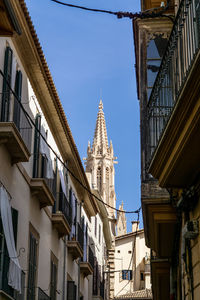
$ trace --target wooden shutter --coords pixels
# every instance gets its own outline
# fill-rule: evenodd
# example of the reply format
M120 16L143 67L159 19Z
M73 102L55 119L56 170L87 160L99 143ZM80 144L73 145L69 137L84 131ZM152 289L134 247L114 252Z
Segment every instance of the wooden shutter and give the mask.
M74 222L75 229L76 239L78 235L77 228L77 200L74 194L75 207L75 211Z
M21 102L22 86L22 73L21 71L17 71L16 73L15 86L15 93L17 96L18 97L14 99L14 111L13 120L15 123L19 131L20 129L20 113L21 109L19 101L20 102Z
M56 300L56 296L57 284L57 266L53 260L51 260L51 287L50 294L51 300Z
M76 286L74 282L75 281L68 281L67 284L67 300L76 300Z
M5 238L1 219L0 217L0 221L1 225L0 227L1 241L1 249L0 249L2 252L0 253L1 257L0 262L1 260L1 267L3 271L2 274L2 288L5 292L11 296L13 296L13 294L14 290L8 285L8 281L7 272L8 274L10 260L8 252ZM17 238L17 231L18 215L18 211L12 208L12 215L13 229L15 244L16 246Z
M93 295L98 295L98 264L97 259L98 258L94 257L94 264L93 279Z
M5 53L4 64L4 74L5 78L3 80L2 102L1 111L1 120L2 122L6 122L9 121L10 102L10 89L9 85L11 85L12 66L12 62L13 54L12 50L10 47L6 47Z
M30 232L29 251L29 260L28 279L28 284L27 295L29 300L33 300L35 299L36 287L36 281L37 263L37 244L38 244L37 240L31 232Z
M39 153L40 141L40 135L38 131L39 130L40 132L41 128L41 115L39 114L37 114L35 120L35 126L36 126L34 138L34 149L33 166L33 178L37 178L39 175L39 157L40 151Z

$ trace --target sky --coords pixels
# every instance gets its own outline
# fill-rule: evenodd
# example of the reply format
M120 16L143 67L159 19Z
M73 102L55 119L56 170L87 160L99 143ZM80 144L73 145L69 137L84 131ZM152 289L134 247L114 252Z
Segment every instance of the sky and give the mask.
M139 102L137 98L135 71L135 60L132 23L130 19L119 19L115 16L98 13L84 11L59 5L49 0L25 0L48 64L68 121L81 158L86 157L88 141L92 144L100 98L102 98L109 142L112 140L115 155L119 163L115 167L115 189L117 201L117 208L123 200L125 210L136 210L140 205L140 151ZM92 8L105 9L115 11L123 11L136 12L140 11L139 0L101 0L97 1L91 0L62 0L68 3L85 6ZM131 227L130 221L138 219L135 214L127 215L128 232Z

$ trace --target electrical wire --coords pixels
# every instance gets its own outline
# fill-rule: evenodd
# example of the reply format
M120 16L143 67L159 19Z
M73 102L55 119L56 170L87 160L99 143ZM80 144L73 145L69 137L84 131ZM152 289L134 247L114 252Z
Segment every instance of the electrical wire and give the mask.
M39 135L44 141L48 147L53 153L58 160L59 160L62 165L72 176L88 193L100 202L104 204L106 206L118 212L120 212L128 214L136 214L140 211L141 207L136 210L132 211L128 211L120 210L106 203L100 198L93 194L89 188L82 183L76 175L69 169L49 143L47 142L46 138L42 135L40 130L36 127L35 123L32 119L31 117L25 109L22 104L21 101L19 101L17 94L12 89L4 74L0 68L0 73L7 83L10 90L18 102L23 111Z
M90 8L83 6L76 5L63 2L64 1L54 0L49 0L51 1L61 5L69 7L76 8L87 11L102 13L104 13L117 16L117 18L121 19L122 18L128 18L132 19L139 18L143 19L146 18L165 17L172 19L170 16L164 14L168 9L170 0L168 0L166 5L163 9L161 6L161 10L158 12L154 12L160 9L157 7L152 10L147 10L142 12L134 13L130 12L114 11L107 10L101 9Z

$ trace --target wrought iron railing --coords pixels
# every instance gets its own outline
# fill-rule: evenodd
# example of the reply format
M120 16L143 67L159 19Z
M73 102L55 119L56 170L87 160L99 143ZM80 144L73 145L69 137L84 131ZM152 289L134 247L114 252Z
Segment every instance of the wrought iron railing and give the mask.
M53 209L53 213L57 213L56 212L57 209L63 213L68 222L71 227L72 223L72 210L71 205L70 205L68 200L67 199L67 198L63 192L59 192L58 194L57 192L57 198L59 202L57 208L56 206L56 202L54 207Z
M22 105L20 99L16 96L7 82L1 70L0 73L0 77L2 78L3 82L4 88L0 96L0 122L13 122L16 126L26 146L30 153L31 153L32 131L32 126Z
M38 300L50 300L50 297L40 288L38 288Z
M147 143L148 147L147 152L147 164L148 166L158 144L163 131L172 112L174 106L186 81L200 47L200 0L182 0L179 6L175 21L161 65L153 87L147 108L147 121L148 139Z
M82 249L83 249L84 241L84 234L82 229L79 223L77 223L77 240L79 243Z

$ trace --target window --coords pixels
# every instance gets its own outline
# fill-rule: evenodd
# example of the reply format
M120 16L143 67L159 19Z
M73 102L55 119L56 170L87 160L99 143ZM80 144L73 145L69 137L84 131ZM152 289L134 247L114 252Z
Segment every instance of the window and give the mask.
M77 236L77 200L75 195L72 189L73 188L70 188L69 197L69 202L71 207L72 215L72 223L70 236L70 240L75 240Z
M99 268L98 263L96 257L94 257L94 264L93 279L93 295L98 295L98 289L99 273Z
M122 280L132 280L132 270L122 270Z
M117 253L120 253L120 250L117 250Z
M102 187L102 176L101 167L98 167L97 172L97 187L100 193L101 193Z
M154 35L154 38L150 40L148 45L147 48L147 91L148 99L149 99L151 92L153 86L158 72L160 67L161 61L164 54L167 43L168 40L161 35Z
M67 300L75 300L76 298L76 286L74 281L67 281Z
M140 275L140 280L143 281L144 281L144 272L141 272Z
M109 169L107 166L106 171L106 201L109 205L109 183L110 185L109 178Z
M1 109L1 121L3 122L7 122L9 121L10 105L10 94L9 86L11 85L12 71L12 67L13 53L11 48L10 47L6 47L5 53L4 64L4 73L5 77L3 80L2 100Z
M101 242L101 225L99 223L99 245Z
M133 253L131 252L133 251L128 251L129 254Z
M95 228L94 226L95 238L97 235L97 219L95 215Z
M8 284L8 273L10 260L6 243L6 241L4 233L2 221L1 216L0 219L0 259L1 267L0 280L2 284L2 285L1 289L6 292L6 293L12 297L13 297L13 292L14 292L13 288L9 285ZM17 231L18 215L18 211L12 208L11 207L12 217L13 227L13 231L15 243L16 246L17 236ZM22 286L22 293L24 293L24 290Z
M29 243L29 252L28 271L28 282L27 295L27 299L31 300L35 300L36 285L37 267L38 259L38 250L39 236L35 229L30 224Z
M39 160L40 150L39 152L40 144L40 136L39 132L41 128L41 115L39 114L37 114L35 120L35 124L36 130L35 128L34 143L34 147L33 164L33 178L37 178L39 175Z
M51 271L50 288L50 296L51 300L56 300L57 283L57 275L58 261L56 257L55 257L53 253L51 253Z
M22 86L22 72L18 70L16 73L15 86L15 93L17 96L17 100L15 97L14 100L14 111L13 120L16 125L19 131L20 129L20 123L21 109L19 101L21 102Z

